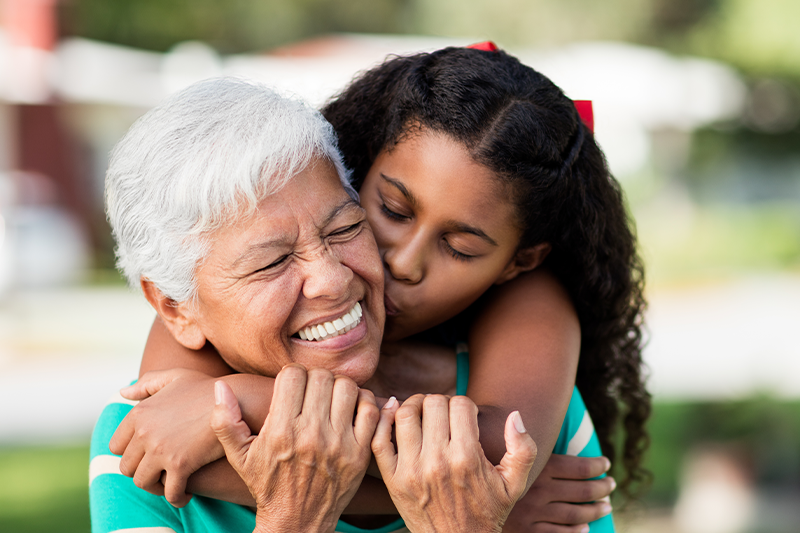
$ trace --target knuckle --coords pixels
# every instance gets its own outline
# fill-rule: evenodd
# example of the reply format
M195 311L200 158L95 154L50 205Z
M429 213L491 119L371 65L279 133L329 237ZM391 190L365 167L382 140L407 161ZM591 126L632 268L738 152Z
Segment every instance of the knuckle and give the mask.
M418 417L416 406L403 403L405 404L399 407L395 415L395 419L402 421L408 421L414 418Z
M448 402L444 395L437 394L432 394L425 397L423 401L423 407L426 409L437 407L443 407L448 405Z
M285 378L294 379L303 379L307 374L305 367L297 363L291 363L282 368L282 370L278 373Z
M147 490L148 485L146 481L144 480L142 476L134 476L133 479L133 483L139 488L145 490Z
M362 406L358 408L359 415L363 416L363 418L368 425L377 425L380 418L380 411L376 404L367 404Z
M359 392L363 395L366 400L374 402L375 400L375 396L373 392L368 389L359 389Z
M269 440L273 448L280 451L294 448L294 437L293 433L285 428L280 428L270 432L269 436Z
M576 466L576 470L578 478L583 479L588 479L593 477L592 466L592 461L580 460Z
M450 400L450 408L455 409L467 411L477 411L477 407L471 399L466 396L453 396Z
M425 467L423 477L430 482L437 482L449 478L449 470L445 461L442 458L438 457L428 462L428 463Z
M188 459L185 455L181 454L173 454L169 459L167 464L168 466L168 470L175 472L182 472L188 468Z
M451 464L454 471L458 476L463 477L470 475L475 472L477 467L474 455L464 451L458 451L453 454L451 460Z
M350 378L346 376L341 375L337 375L334 379L334 386L339 389L351 396L357 396L359 389L356 383Z
M313 368L307 372L310 379L316 382L323 382L333 381L334 377L332 373L329 370L321 368Z
M571 504L566 508L565 517L567 524L572 525L580 524L585 522L585 517L584 515L585 509L578 505Z
M119 469L121 474L127 477L132 477L136 470L132 470L124 456L119 465Z

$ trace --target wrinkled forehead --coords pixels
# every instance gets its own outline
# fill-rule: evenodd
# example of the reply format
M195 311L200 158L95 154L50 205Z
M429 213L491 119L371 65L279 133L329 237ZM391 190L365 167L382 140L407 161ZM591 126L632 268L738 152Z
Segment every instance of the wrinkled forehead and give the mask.
M290 242L304 234L316 234L338 217L353 209L361 210L359 204L348 194L333 164L326 159L320 158L292 177L277 191L265 196L252 206L244 202L240 204L235 216L226 224L207 234L214 248L236 248L237 242L242 246L256 241L271 242Z
M329 194L333 191L341 192L358 202L358 195L349 182L349 174L323 154L312 158L306 165L290 174L262 175L262 186L246 191L239 190L232 199L215 212L211 209L207 217L201 215L196 232L209 237L221 229L239 224L257 214L264 203L280 204L281 200L275 203L274 198L282 199L285 195L284 190L293 188L293 184L299 180L306 191L306 195L315 195L322 199L325 193ZM226 179L223 175L218 179Z

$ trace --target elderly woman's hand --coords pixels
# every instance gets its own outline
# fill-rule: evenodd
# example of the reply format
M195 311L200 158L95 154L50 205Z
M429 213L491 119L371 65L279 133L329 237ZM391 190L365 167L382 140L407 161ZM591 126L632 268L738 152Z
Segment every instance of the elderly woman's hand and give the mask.
M380 414L371 393L358 387L351 379L320 369L305 370L301 365L292 364L285 367L276 378L271 410L258 436L253 435L241 416L237 400L226 383L218 381L216 385L216 403L211 424L224 449L229 461L246 483L257 503L256 531L283 532L333 532L340 515L360 485L370 461L370 445Z
M477 406L466 396L447 397L439 395L414 395L398 409L396 401L391 401L384 406L372 446L385 483L399 512L412 532L499 532L512 507L525 491L527 476L536 456L536 445L527 433L516 411L507 418L504 435L508 452L496 468L486 459L478 439ZM396 426L397 452L391 441L391 428L393 421Z

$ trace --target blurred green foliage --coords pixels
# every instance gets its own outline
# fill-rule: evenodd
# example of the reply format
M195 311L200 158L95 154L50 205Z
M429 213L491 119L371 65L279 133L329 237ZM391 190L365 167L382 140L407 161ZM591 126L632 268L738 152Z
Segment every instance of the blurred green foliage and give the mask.
M661 211L649 214L641 214L637 217L642 254L648 267L648 281L655 284L680 280L724 279L750 272L800 271L800 204L771 202L766 204L748 205L724 204L692 206L689 213L673 213Z
M404 0L269 0L265 1L231 0L224 2L213 0L74 0L61 4L60 20L64 33L146 49L165 51L178 42L188 40L202 40L227 53L260 50L321 34L335 32L403 33L407 28L405 15L409 3Z
M0 448L0 532L13 533L88 532L90 528L88 500L88 477L89 445L21 448Z
M653 473L654 481L646 500L650 505L661 506L674 503L680 480L682 462L688 452L694 448L712 445L721 445L737 450L750 466L755 482L762 487L795 487L800 480L800 401L781 401L766 396L758 398L726 402L656 403L649 426L651 444L645 465Z
M205 40L225 53L259 50L321 34L334 32L409 33L494 39L504 45L556 45L581 40L624 40L719 58L756 73L772 73L800 76L800 32L796 31L796 21L800 19L800 4L794 0L607 0L603 2L588 0L496 0L492 2L481 0L255 0L68 0L60 3L61 25L64 33L149 49L165 50L177 42L193 39Z

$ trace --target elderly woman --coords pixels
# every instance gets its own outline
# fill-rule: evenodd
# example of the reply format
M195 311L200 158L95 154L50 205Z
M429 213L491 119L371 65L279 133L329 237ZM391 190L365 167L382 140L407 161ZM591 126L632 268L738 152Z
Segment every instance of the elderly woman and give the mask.
M258 85L228 79L198 83L164 102L137 122L113 151L107 178L107 211L118 247L119 264L131 284L139 286L178 343L195 350L210 341L229 365L239 372L277 377L271 413L258 439L246 434L234 396L224 384L218 385L215 426L230 460L251 488L258 510L198 496L182 509L174 509L165 499L142 491L120 473L119 458L108 453L109 438L131 407L123 401L110 403L103 412L93 434L90 482L93 531L243 531L256 529L266 531L331 531L367 469L378 411L370 394L358 389L376 370L384 320L382 267L369 225L349 186L331 127L315 112L298 102L283 98ZM518 417L507 424L519 461L495 469L481 455L476 433L464 438L472 463L487 471L485 493L503 503L487 524L500 523L523 490L535 450ZM303 343L294 335L310 324L336 323L336 336L325 343ZM428 531L441 516L421 518L412 498L401 499L401 514ZM383 415L380 448L384 466L393 465L387 437L394 404ZM459 400L459 416L477 429L476 411L466 398ZM421 420L423 403L410 403L402 420ZM435 452L447 443L432 437L427 448ZM393 470L409 465L402 450ZM411 493L398 480L395 493Z

